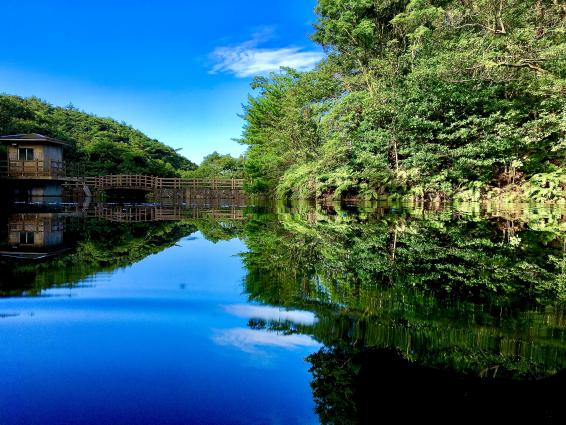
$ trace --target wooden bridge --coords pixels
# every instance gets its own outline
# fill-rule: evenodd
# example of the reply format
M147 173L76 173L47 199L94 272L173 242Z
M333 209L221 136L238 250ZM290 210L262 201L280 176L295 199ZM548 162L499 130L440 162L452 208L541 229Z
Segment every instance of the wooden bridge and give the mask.
M201 189L224 190L243 190L244 179L200 178L170 178L140 175L111 175L91 177L82 177L76 166L71 174L65 162L53 161L29 160L31 161L0 161L0 177L15 179L46 179L87 185L90 189L99 190L119 189L126 190L139 190L152 191L160 189Z
M8 161L0 161L0 180L8 180L10 187L15 187L17 181L21 181L24 187L39 185L38 181L48 181L59 186L78 194L84 193L87 197L107 191L131 191L153 193L158 197L171 198L201 196L215 196L238 197L244 187L244 179L202 178L175 178L138 175L110 175L90 177L85 177L79 167L70 167L65 163L60 161L26 160L10 160Z
M239 190L243 190L244 179L219 179L215 178L207 179L185 178L169 178L139 175L107 175L109 176L89 177L83 178L84 184L94 191L117 190L135 190L152 192L160 190L175 190L198 189L223 190L229 190L234 191Z
M0 144L2 148L0 160L0 183L2 192L6 188L16 196L61 196L64 188L69 189L79 196L83 191L87 198L96 193L107 191L132 191L152 193L158 197L176 199L180 197L191 198L195 196L238 197L243 188L244 180L215 178L206 179L188 178L172 178L141 175L111 175L92 177L85 177L84 165L64 162L64 148L69 146L66 142L36 133L30 134L0 135Z

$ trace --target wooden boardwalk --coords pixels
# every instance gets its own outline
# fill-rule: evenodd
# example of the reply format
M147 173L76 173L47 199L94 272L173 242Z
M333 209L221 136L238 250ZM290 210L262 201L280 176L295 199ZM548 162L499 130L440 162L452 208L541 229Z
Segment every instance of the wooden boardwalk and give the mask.
M223 179L169 178L139 175L107 175L109 176L89 177L85 177L84 182L90 189L95 191L116 190L136 190L152 192L163 190L179 190L196 189L227 190L238 191L243 190L244 183L244 179Z
M200 189L223 190L243 190L244 179L236 179L210 178L206 179L190 178L171 178L140 175L110 175L91 177L85 177L81 167L75 166L71 167L63 161L39 160L0 160L0 178L15 180L41 180L46 179L69 183L84 184L95 190L108 190L112 189L153 191L163 189Z
M37 181L49 181L60 185L76 194L83 193L88 197L108 191L132 191L152 193L161 198L178 198L182 195L186 198L201 197L223 196L231 198L238 197L242 194L244 187L244 179L209 178L176 178L141 175L128 175L124 174L86 177L79 167L69 167L65 162L57 161L28 160L24 161L8 160L10 161L0 161L0 180L7 180L12 188L20 180L26 188L31 184L45 184Z

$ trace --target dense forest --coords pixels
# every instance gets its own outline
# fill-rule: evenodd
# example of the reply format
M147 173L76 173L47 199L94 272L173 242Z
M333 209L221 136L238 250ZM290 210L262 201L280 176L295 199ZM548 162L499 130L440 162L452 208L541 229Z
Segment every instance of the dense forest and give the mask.
M317 0L315 32L312 37L329 55L314 71L302 72L287 69L268 77L256 77L252 86L256 91L244 108L245 128L240 141L248 146L245 165L251 192L294 198L349 198L372 199L397 196L422 200L476 200L488 198L564 202L566 190L566 3L555 0Z
M566 202L566 4L559 0L317 0L315 30L311 38L326 50L328 56L312 71L300 72L290 69L253 79L253 92L243 110L244 130L239 141L248 147L244 156L237 158L212 152L199 167L169 147L122 123L80 112L75 107L54 107L38 99L0 95L0 134L37 132L71 142L72 148L67 156L72 161L85 163L87 175L129 173L165 176L246 178L248 192L280 198L317 199L361 199L406 198L420 200L463 200L498 199Z
M66 154L67 161L84 164L86 175L123 174L142 174L164 176L180 176L187 172L198 168L195 164L179 154L172 148L158 141L127 125L108 118L102 118L82 112L71 106L65 108L53 106L37 98L23 98L15 96L0 95L0 134L37 133L57 138L67 142L72 146Z
M141 174L171 177L218 178L244 178L243 157L235 158L230 155L223 155L215 152L205 157L199 166L179 154L172 148L154 139L150 138L138 130L109 118L102 118L82 112L71 106L65 108L53 106L37 98L24 98L0 94L0 134L37 133L61 139L70 143L71 147L65 155L69 162L84 165L86 175L127 174Z

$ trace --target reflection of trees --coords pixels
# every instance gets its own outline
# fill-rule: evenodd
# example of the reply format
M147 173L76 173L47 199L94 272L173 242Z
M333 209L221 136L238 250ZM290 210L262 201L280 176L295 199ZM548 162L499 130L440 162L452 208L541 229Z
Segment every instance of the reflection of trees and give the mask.
M93 219L81 221L74 220L66 226L65 237L67 244L74 247L70 252L45 262L39 263L17 264L9 262L0 265L0 294L4 296L23 294L38 294L42 289L60 285L71 285L101 271L110 271L139 261L147 256L158 252L172 245L183 236L197 230L192 224L172 223L140 224L126 225L110 223Z
M394 350L342 345L321 350L308 357L313 375L312 388L318 414L322 424L359 424L388 423L392 419L400 423L563 423L566 418L562 405L562 397L566 376L564 372L539 381L519 381L503 379L484 378L462 375L450 369L429 367L408 360L400 353Z
M403 210L387 215L369 213L349 214L309 210L277 216L259 215L246 225L246 241L251 251L242 255L247 268L246 287L251 299L271 304L310 309L318 313L320 321L310 332L328 345L345 340L364 345L399 349L410 359L433 365L437 362L471 374L489 373L489 368L498 365L498 376L528 377L549 375L562 368L566 350L562 310L545 306L564 297L565 274L560 264L564 257L561 235L541 229L533 230L526 224L515 234L520 243L509 243L507 234L500 230L499 219L481 218L477 215L442 211L435 213Z
M244 226L243 223L237 221L223 220L217 220L209 218L196 221L192 221L207 241L216 243L217 242L237 238L242 232Z
M264 245L271 244L269 249L271 257L281 254L289 264L302 264L316 270L316 276L326 282L325 289L339 296L341 291L350 292L360 286L380 285L419 288L444 296L471 299L484 302L490 299L505 305L512 303L534 303L562 296L564 279L555 264L548 261L548 257L563 258L563 239L549 232L526 229L516 234L515 243L510 243L507 233L500 231L496 222L463 216L456 220L451 216L425 217L406 214L378 217L370 223L349 222L340 216L326 216L313 225L299 216L280 216L281 224L279 231L255 238L251 233L249 242ZM292 252L285 254L285 248ZM308 270L302 267L301 272Z
M68 219L65 228L65 237L66 245L73 246L72 250L46 262L21 264L5 261L0 263L0 296L12 296L24 293L29 295L38 294L44 289L54 286L75 284L98 272L109 271L135 263L150 255L154 254L174 245L178 240L197 231L201 231L204 237L214 242L231 239L237 236L243 225L237 221L222 219L206 218L178 221L169 221L130 223L120 223L97 219L72 217Z
M357 290L374 286L422 289L438 297L495 304L499 307L541 305L563 296L565 292L563 270L565 228L561 231L551 224L533 229L525 223L515 225L512 235L509 227L501 228L500 218L482 220L479 216L445 211L434 214L425 211L401 210L389 215L326 213L319 212L314 222L312 212L300 212L296 214L279 214L277 223L268 217L259 217L247 224L246 238L252 252L245 257L251 273L281 274L281 280L286 281L299 274L313 286L322 290L331 298L347 297ZM254 279L250 279L250 285L255 285Z
M485 215L463 209L430 211L413 209L345 211L331 206L318 209L299 207L273 214L258 214L246 225L245 236L249 249L243 256L248 272L245 285L251 299L259 302L314 311L319 319L316 324L292 330L310 334L327 347L308 357L313 375L313 389L319 415L324 423L355 423L371 409L387 410L403 401L419 404L419 397L431 404L420 404L421 409L429 409L440 398L429 397L431 380L440 380L447 388L440 397L464 409L471 409L474 403L494 404L489 398L504 400L499 391L505 391L526 402L527 397L517 389L522 387L535 403L540 401L540 386L520 384L534 378L553 376L566 367L566 322L561 308L551 306L565 296L563 215L559 214L527 211L523 214L501 211ZM381 400L366 400L369 394L380 394ZM420 396L407 392L418 386ZM557 397L544 390L549 400ZM389 394L389 390L396 392L399 400ZM463 394L472 391L468 400Z

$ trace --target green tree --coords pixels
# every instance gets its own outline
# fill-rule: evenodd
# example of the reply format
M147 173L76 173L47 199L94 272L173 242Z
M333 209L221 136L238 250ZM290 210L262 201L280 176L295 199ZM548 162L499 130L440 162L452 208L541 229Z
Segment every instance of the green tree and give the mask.
M55 107L37 98L23 98L15 96L0 95L0 134L37 133L58 138L69 143L71 147L65 154L67 161L84 163L87 175L122 174L144 174L160 176L180 176L183 172L196 169L196 165L177 153L174 149L146 136L141 132L123 123L119 123L109 118L102 118L79 111L72 105L65 108Z
M185 176L199 178L244 178L243 161L244 163L243 157L235 158L228 154L222 155L214 151L213 153L205 157L200 165L195 170L185 173Z
M370 199L397 194L427 201L454 198L473 200L489 197L564 201L566 186L566 41L566 14L563 2L536 0L491 0L469 1L443 0L318 0L314 39L326 49L328 56L314 71L300 73L289 70L255 82L261 89L258 96L250 99L245 111L246 128L241 141L250 145L246 158L246 169L260 189L284 197L309 198L322 197Z

